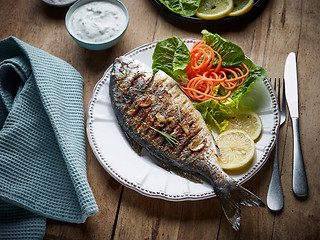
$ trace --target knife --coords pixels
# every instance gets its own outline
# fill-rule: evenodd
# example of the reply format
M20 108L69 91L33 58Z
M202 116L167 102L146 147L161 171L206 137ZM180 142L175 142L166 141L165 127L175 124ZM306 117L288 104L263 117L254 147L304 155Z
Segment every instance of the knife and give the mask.
M290 114L292 122L293 132L293 168L292 185L293 191L296 196L302 197L308 195L308 186L303 157L300 143L299 128L299 122L298 99L298 82L297 75L296 56L294 52L290 52L288 56L286 61L284 73L285 87L285 93Z

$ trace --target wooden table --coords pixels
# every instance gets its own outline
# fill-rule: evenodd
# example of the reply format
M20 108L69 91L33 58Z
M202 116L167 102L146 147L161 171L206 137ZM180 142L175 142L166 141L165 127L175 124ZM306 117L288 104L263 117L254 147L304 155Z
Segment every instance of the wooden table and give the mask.
M286 58L289 52L296 52L298 65L300 112L300 125L302 146L309 183L309 194L307 198L296 198L292 191L292 126L290 118L280 130L280 162L285 204L282 212L275 214L266 209L243 207L240 232L234 231L224 217L220 206L216 198L198 201L172 202L145 197L134 191L122 186L105 171L96 159L89 145L87 143L87 161L88 179L100 210L95 216L89 217L84 224L72 224L48 220L45 239L320 239L320 186L319 181L320 165L319 161L320 123L319 70L320 44L320 1L316 0L305 1L301 0L270 0L262 13L250 22L234 24L230 26L208 26L208 30L215 32L241 46L245 53L268 71L271 78L282 78ZM74 66L84 78L84 110L86 111L94 87L114 58L144 44L176 35L182 38L200 38L201 26L178 25L160 13L149 0L123 0L130 14L130 23L123 39L114 47L108 50L97 52L86 50L75 43L68 34L65 27L64 19L67 9L50 7L39 0L18 0L12 1L0 0L0 39L13 35L34 46L44 50L64 60ZM261 197L265 203L272 169L273 152L269 160L261 170L248 182L244 186Z

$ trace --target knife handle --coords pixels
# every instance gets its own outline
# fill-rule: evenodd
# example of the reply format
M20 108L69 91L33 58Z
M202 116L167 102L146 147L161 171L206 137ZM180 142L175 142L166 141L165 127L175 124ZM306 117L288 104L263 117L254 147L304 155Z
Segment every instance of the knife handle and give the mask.
M307 178L305 170L303 157L300 143L299 128L299 119L298 117L296 118L292 118L293 134L293 169L293 191L296 196L302 197L307 195L308 193L308 187Z

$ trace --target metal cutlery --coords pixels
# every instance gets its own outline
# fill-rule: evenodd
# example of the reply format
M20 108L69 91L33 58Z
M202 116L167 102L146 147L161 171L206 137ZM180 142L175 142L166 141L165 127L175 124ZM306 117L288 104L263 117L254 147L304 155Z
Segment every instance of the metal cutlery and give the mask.
M283 190L282 188L280 175L279 168L279 150L278 141L279 135L276 140L275 149L275 153L273 165L273 170L267 196L267 205L270 210L274 211L278 211L282 210L284 204L283 195ZM282 84L282 93L280 90L280 78L278 81L279 83L277 88L277 79L274 84L274 88L277 93L278 97L278 101L280 110L280 125L281 127L286 120L286 107L285 90L284 81ZM280 109L280 104L281 94L282 96L282 106Z
M293 191L296 196L302 197L308 195L308 186L306 172L305 172L303 156L300 143L299 126L298 96L298 83L297 74L296 57L295 53L291 52L288 56L286 61L284 73L284 77L286 88L286 97L289 110L292 122L293 132L293 168L292 185Z

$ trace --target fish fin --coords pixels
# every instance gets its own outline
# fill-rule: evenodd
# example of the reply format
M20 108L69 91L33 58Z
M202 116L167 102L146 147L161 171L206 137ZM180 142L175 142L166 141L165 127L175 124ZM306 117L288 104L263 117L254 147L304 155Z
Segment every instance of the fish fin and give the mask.
M235 182L226 188L219 188L215 189L216 194L220 202L225 215L227 219L232 225L235 230L239 230L240 225L241 209L241 205L248 206L252 206L265 207L265 205L259 197L252 193Z

